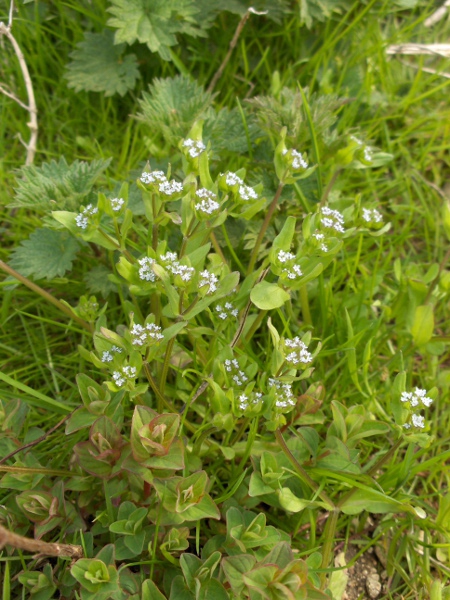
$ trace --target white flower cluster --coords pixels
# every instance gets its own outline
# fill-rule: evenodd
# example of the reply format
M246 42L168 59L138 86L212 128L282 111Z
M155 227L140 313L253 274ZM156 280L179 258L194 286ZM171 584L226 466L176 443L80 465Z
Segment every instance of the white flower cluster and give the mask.
M295 170L303 169L307 169L308 168L308 164L304 158L303 157L301 153L294 149L292 149L291 152L292 161L291 162L291 167ZM283 155L287 154L288 150L284 149L282 153Z
M416 387L413 392L403 392L401 395L401 402L409 402L411 408L418 406L421 402L425 407L430 407L433 401L432 399L426 396L427 391ZM425 424L424 417L420 415L416 414L412 414L411 419L413 425L418 428L424 428ZM409 423L405 423L403 428L409 429L412 425Z
M110 199L110 202L112 210L116 212L119 212L123 206L125 201L124 200L123 198L114 198Z
M146 281L155 282L156 276L152 269L152 265L156 262L153 258L148 257L144 257L138 260L140 266L139 271L139 275L140 279Z
M280 250L277 257L279 261L279 262L284 263L295 259L295 255L294 254L290 252L286 252L282 250Z
M287 273L287 278L291 280L294 280L298 278L303 276L303 273L300 266L298 265L294 265L290 268L287 268L283 269L283 272Z
M340 233L345 233L345 230L343 226L344 222L343 215L339 211L331 209L327 206L321 207L321 212L323 216L321 223L325 228L329 229L333 229Z
M211 191L205 188L200 188L194 193L201 201L196 204L194 209L207 215L210 215L219 209L220 207L219 203L216 200L217 196Z
M183 185L180 183L173 180L169 181L163 171L154 171L150 172L143 172L139 180L146 184L158 184L158 191L166 196L171 196L183 192Z
M99 208L93 206L92 204L88 204L75 218L76 225L82 229L86 229L88 225L89 221L89 217L97 213Z
M355 136L353 135L349 138L358 144L359 147L363 149L364 159L367 163L372 161L372 154L370 148L367 146L359 139Z
M183 190L183 184L174 180L170 181L166 180L166 181L160 183L158 188L159 192L169 197L182 192Z
M383 218L381 213L377 210L375 209L371 209L363 208L362 215L363 220L368 223L381 223Z
M259 402L262 397L262 393L258 392L254 392L247 395L243 393L238 396L239 407L241 411L245 411L248 408L255 405Z
M184 141L182 145L184 148L188 148L188 154L192 157L190 158L195 158L199 156L206 148L205 144L201 140L195 141L189 138Z
M295 406L296 402L292 390L292 384L282 382L278 379L274 378L268 378L268 385L276 389L275 397L276 399L275 404L277 408L282 409L291 409Z
M182 281L189 282L192 278L195 272L195 269L186 265L181 264L178 260L177 254L173 252L168 252L164 255L160 255L160 260L164 263L164 267L175 276L178 275L180 276Z
M207 295L212 294L217 291L218 287L218 281L219 283L218 277L214 274L205 269L200 274L201 278L199 282L199 289L207 285L208 287Z
M113 353L121 353L123 349L117 346L113 345L110 350L111 351L103 351L101 361L106 363L114 361L113 360Z
M301 339L297 336L293 339L284 339L284 345L288 348L292 349L293 351L286 355L286 361L295 365L300 363L307 364L312 362L312 356L307 347Z
M112 375L113 380L117 387L121 387L125 384L127 380L132 380L136 378L137 372L135 367L128 366L124 366L120 371L114 371Z
M143 172L140 178L140 181L147 184L168 182L166 176L163 171L153 171L151 172Z
M252 187L242 183L239 187L238 193L241 200L246 201L253 200L257 200L258 196L256 192Z
M240 368L237 359L226 359L224 362L225 370L230 373L232 373L231 377L236 386L240 386L249 380L248 379L244 372Z
M245 184L242 178L239 177L236 173L232 172L227 172L225 180L226 184L231 187L238 185L238 195L242 201L257 200L258 196L256 192L252 187Z
M165 338L161 332L161 328L153 323L148 323L145 327L135 323L129 333L132 335L132 344L138 346L142 346L152 340L158 342Z
M218 317L223 320L225 320L230 316L237 318L238 316L239 310L234 307L232 303L228 302L227 302L223 305L219 305L219 304L215 306L215 310L218 314Z
M323 252L328 252L328 246L322 241L325 239L325 235L322 233L316 232L311 236L314 238L319 242L320 242L320 250Z

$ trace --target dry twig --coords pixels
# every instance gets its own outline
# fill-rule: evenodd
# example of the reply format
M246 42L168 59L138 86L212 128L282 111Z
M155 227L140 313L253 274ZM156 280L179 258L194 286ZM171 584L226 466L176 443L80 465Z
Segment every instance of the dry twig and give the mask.
M0 22L0 35L5 35L11 43L20 66L28 96L28 105L21 101L13 92L9 91L5 85L0 85L0 92L13 100L28 112L31 118L27 124L31 133L29 142L27 143L21 140L27 151L26 165L30 165L33 163L37 145L38 129L37 112L37 108L35 100L33 86L25 59L21 49L12 32L13 14L14 4L11 0L8 24Z
M50 543L22 536L11 532L0 524L0 550L6 545L33 553L39 556L45 556L66 557L74 559L78 559L83 557L83 550L81 546L77 545L68 544Z

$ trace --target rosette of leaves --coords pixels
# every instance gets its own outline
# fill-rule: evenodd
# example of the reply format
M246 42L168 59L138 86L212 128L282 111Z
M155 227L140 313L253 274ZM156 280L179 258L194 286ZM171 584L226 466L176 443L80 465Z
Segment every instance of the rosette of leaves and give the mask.
M103 415L96 420L90 428L88 441L77 443L74 447L74 453L78 463L82 469L94 476L104 479L108 479L111 475L114 466L120 458L124 444L119 429L111 419Z

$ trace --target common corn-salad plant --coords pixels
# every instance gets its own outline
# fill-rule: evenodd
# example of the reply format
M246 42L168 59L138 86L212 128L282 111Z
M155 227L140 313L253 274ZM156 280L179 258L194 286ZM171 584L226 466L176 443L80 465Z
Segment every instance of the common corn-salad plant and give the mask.
M129 97L155 55L174 63L182 74L162 70L134 105L127 143L140 152L112 159L81 137L76 141L90 154L69 160L49 150L46 159L17 170L10 207L16 233L3 262L0 351L9 355L0 372L0 584L3 600L353 600L357 598L449 598L450 496L446 487L448 370L449 250L429 254L428 247L450 241L450 202L440 190L440 203L430 213L425 194L440 187L430 179L441 167L427 162L427 179L415 168L400 174L398 148L367 119L376 102L349 96L354 68L344 95L327 64L328 54L377 3L261 1L249 9L247 2L149 2L112 1L70 7L81 15L78 43L66 72L69 88ZM317 21L324 30L323 49L311 54L307 86L270 69L270 89L229 106L216 104L215 94L181 68L188 39L209 36L217 20L238 14L238 28L245 25L250 9L257 14L271 13L266 40L281 21L291 36L296 17L309 30ZM352 571L365 556L375 556L379 567L375 580L364 576L364 592L351 590ZM28 343L19 352L2 331L19 317ZM52 5L37 8L52 27ZM413 219L424 220L424 239L411 226ZM406 191L418 198L413 211L404 201ZM32 215L32 226L21 229L20 214ZM94 17L100 32L81 29ZM393 2L398 12L417 3ZM41 391L31 381L49 382ZM14 295L23 300L13 312ZM449 161L440 155L442 170Z

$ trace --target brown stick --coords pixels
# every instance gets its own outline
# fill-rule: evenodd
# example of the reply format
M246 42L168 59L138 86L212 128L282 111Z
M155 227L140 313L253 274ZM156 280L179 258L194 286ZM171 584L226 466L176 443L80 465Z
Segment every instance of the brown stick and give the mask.
M6 544L15 548L41 555L60 557L66 557L74 559L78 559L84 556L82 547L78 545L53 543L49 543L19 535L12 532L0 525L0 549L2 549Z

